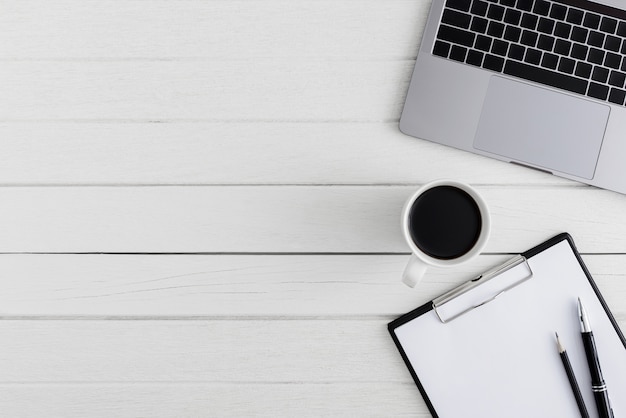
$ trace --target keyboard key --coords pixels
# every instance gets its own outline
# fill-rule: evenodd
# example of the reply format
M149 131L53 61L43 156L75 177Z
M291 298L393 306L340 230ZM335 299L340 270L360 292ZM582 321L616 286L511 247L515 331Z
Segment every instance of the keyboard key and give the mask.
M521 26L526 29L535 30L538 22L538 18L537 16L526 13L524 13L521 20Z
M522 33L521 39L521 43L527 46L535 47L537 39L539 34L525 30Z
M521 61L523 58L525 54L525 48L519 45L515 44L511 44L509 48L508 56L509 58Z
M599 15L588 12L586 12L583 21L583 26L587 27L591 29L596 29L599 27L600 17Z
M626 55L626 39L622 42L622 46L620 52L625 55Z
M471 15L449 9L445 9L442 18L442 23L461 28L465 29L469 29L471 19Z
M619 55L611 53L607 53L607 54L604 61L604 66L607 67L614 69L618 69L621 67L622 57Z
M580 10L572 8L570 8L567 14L566 21L573 24L580 25L582 22L584 13Z
M488 3L485 2L480 0L475 0L471 8L471 13L475 15L481 16L485 16L487 12L488 8Z
M618 52L620 48L621 44L621 39L617 37L610 35L606 35L605 37L604 44L604 48L608 50Z
M570 54L572 43L568 41L562 39L558 39L556 42L554 49L554 52L558 54L567 56Z
M626 57L624 57L622 61L621 68L620 66L621 71L622 71L626 72Z
M503 72L506 74L542 84L580 94L585 94L587 87L587 81L568 75L561 74L557 72L541 68L531 66L524 63L511 60L507 60Z
M576 64L575 75L586 79L590 78L592 70L592 65L583 62L579 62Z
M594 67L592 74L591 79L600 83L604 83L608 80L609 74L609 70L605 68L601 67Z
M467 52L467 48L462 47L457 45L453 45L450 52L449 58L460 62L464 62L466 57Z
M502 56L506 56L507 54L509 44L505 41L499 40L495 39L497 40L494 40L492 45L491 52L494 54Z
M537 30L540 32L548 34L552 34L555 25L555 21L547 18L541 18L540 17L539 22L537 26Z
M567 39L569 38L571 32L572 26L569 24L561 22L557 22L555 27L554 34L555 36Z
M504 20L504 22L513 25L519 25L519 24L521 20L521 12L517 10L513 9L507 9L505 13Z
M507 25L505 30L504 37L507 41L514 42L518 42L521 36L521 29L517 27Z
M492 42L491 38L482 35L478 35L477 39L476 40L475 48L479 49L479 50L487 52L490 51Z
M604 58L605 52L601 50L594 48L590 48L588 55L588 61L593 63L596 64L602 64L604 60Z
M603 16L600 26L600 30L606 33L612 34L616 32L615 31L617 26L617 20L605 16L604 18Z
M449 43L438 40L436 40L433 49L433 54L442 57L447 58L450 50L451 45Z
M504 58L498 56L487 54L484 59L483 66L483 68L498 72L501 72L505 61Z
M489 18L497 21L501 21L503 19L504 15L504 7L495 4L491 4L488 11L487 16Z
M450 27L451 26L440 25L437 37L438 39L470 47L473 46L476 34L461 29Z
M470 50L467 55L466 62L466 63L479 67L482 65L482 62L484 54L481 52L474 50Z
M602 47L604 43L604 39L605 35L599 32L594 31L590 31L587 42L589 45L594 46L601 48Z
M624 87L624 83L626 82L626 74L621 72L615 71L611 71L608 81L610 85L621 88Z
M541 61L542 54L541 51L535 49L529 48L528 48L525 56L524 61L528 63L538 65Z
M557 20L564 21L566 17L567 9L565 6L559 4L553 3L552 9L549 16Z
M517 7L518 9L526 11L531 11L533 6L533 0L518 0Z
M482 18L476 17L474 17L471 26L471 31L483 34L487 31L488 20Z
M604 66L615 69L618 69L620 66L622 57L620 55L609 52L605 55Z
M552 51L555 42L555 38L545 35L541 34L543 35L540 35L537 44L537 48L547 51Z
M516 0L500 0L500 4L501 4L508 7L515 7Z
M573 60L568 58L562 57L560 60L559 65L558 67L559 71L569 74L573 74L575 66L576 62Z
M544 0L537 0L533 8L533 12L536 14L542 15L543 16L547 16L549 12L550 8L550 3Z
M446 6L450 8L466 12L469 11L470 7L471 0L447 0L446 2Z
M580 27L574 27L571 34L571 38L570 39L577 42L584 43L586 42L588 33L588 30Z
M588 47L584 45L575 43L572 47L571 54L572 57L581 60L586 60L587 55L588 51Z
M541 66L547 68L552 69L556 69L559 59L560 58L556 55L545 53L541 62Z
M606 49L611 51L618 52L620 49L621 43L621 39L617 37L611 35L607 35L605 40L604 47Z
M611 88L609 96L609 101L616 104L621 105L623 105L626 97L626 91L618 89L612 88Z
M504 28L504 24L497 22L491 21L489 24L487 31L487 34L493 37L498 38L499 38L503 36Z
M619 23L617 30L617 35L621 36L622 37L626 37L626 22L623 22L623 21Z
M595 83L591 82L589 86L587 94L588 96L602 100L606 100L609 92L609 88L608 86Z

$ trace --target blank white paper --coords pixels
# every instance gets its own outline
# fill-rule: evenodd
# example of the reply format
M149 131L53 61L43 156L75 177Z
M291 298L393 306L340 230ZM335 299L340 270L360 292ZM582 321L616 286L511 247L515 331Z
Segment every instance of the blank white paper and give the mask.
M591 388L591 380L584 353L577 310L577 297L581 298L589 316L595 337L602 369L616 417L626 416L626 349L609 319L568 242L564 240L527 260L533 271L533 277L489 303L465 314L449 323L443 324L432 310L396 328L395 333L439 417L554 417L572 418L580 415L556 346L555 331L558 333L567 351L591 417L598 416ZM515 270L524 267L520 265L502 275L520 275Z

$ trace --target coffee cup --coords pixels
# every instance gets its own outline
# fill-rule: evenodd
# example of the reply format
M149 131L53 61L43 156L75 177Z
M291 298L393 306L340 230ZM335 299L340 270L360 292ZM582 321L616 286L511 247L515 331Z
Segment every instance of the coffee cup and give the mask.
M402 227L404 236L412 252L410 259L403 273L403 282L410 287L414 287L423 277L429 267L448 267L462 264L476 257L486 245L490 232L491 224L489 212L486 203L476 190L467 184L457 181L444 179L427 183L417 190L407 201L402 212Z

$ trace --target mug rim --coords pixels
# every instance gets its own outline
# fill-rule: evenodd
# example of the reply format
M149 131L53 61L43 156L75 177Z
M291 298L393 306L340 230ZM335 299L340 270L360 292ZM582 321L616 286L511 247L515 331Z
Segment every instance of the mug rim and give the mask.
M485 201L479 193L470 185L457 180L447 179L439 179L427 183L423 185L408 199L403 208L402 215L402 227L405 240L411 249L413 254L422 261L430 265L439 267L454 266L464 263L476 257L484 248L488 240L491 229L491 220L489 211ZM479 209L482 223L478 240L470 250L461 256L456 258L443 260L432 257L421 250L415 243L410 235L409 226L409 212L417 198L426 191L436 187L446 185L452 186L460 189L469 194L476 203Z

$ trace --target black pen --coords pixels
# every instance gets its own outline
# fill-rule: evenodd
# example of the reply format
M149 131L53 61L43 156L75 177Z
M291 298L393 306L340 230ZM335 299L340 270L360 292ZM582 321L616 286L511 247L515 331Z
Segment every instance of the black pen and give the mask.
M606 384L603 378L599 361L596 345L586 312L579 297L578 300L578 309L581 326L581 334L588 364L592 380L592 390L595 398L596 404L600 418L613 418L613 412L611 408Z
M559 338L558 333L555 333L557 342L558 350L562 361L567 375L575 398L582 418L590 418L587 410L579 387L566 351L561 342Z

